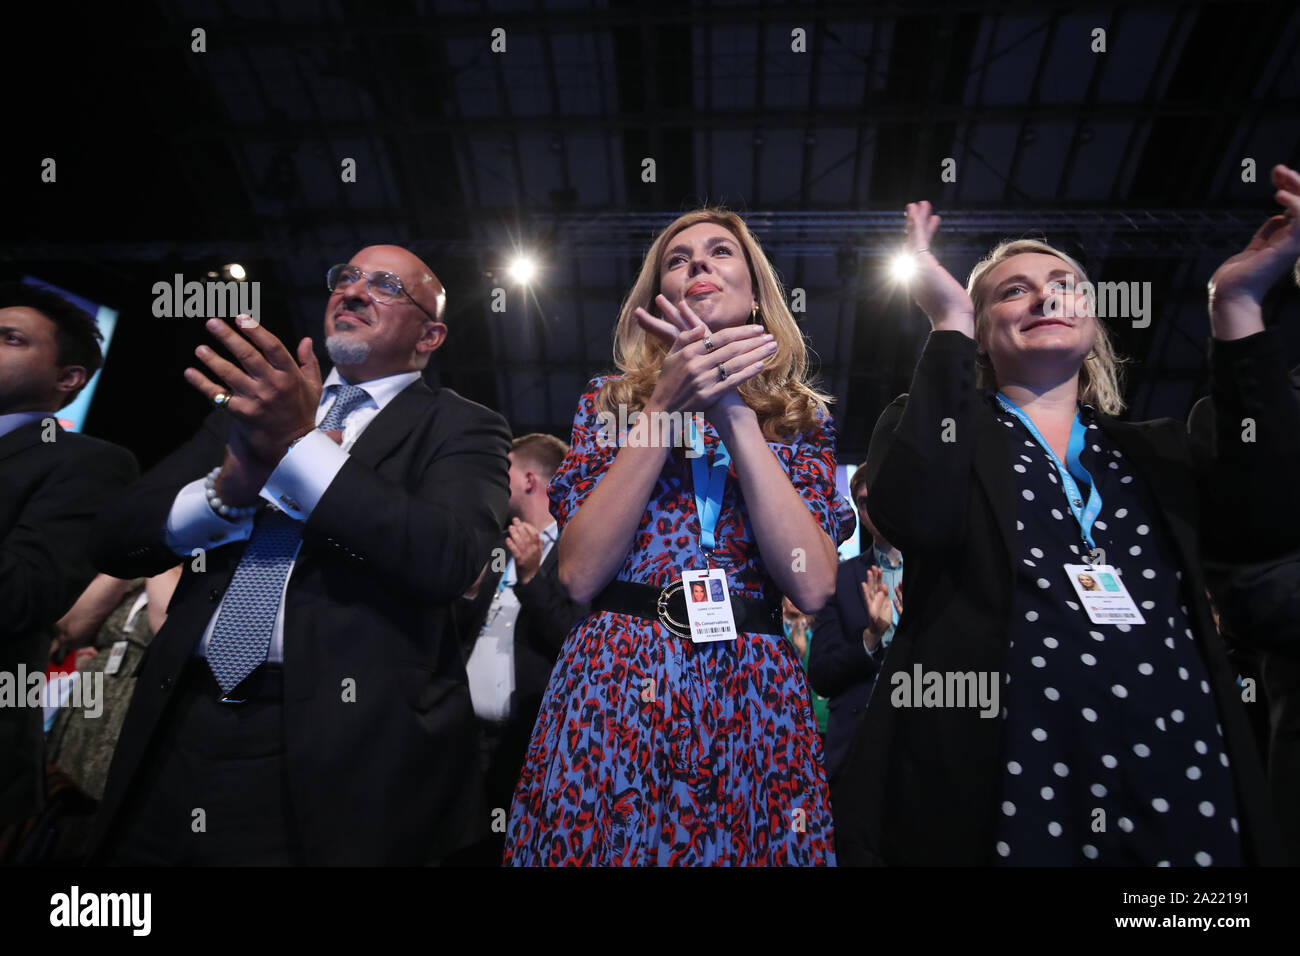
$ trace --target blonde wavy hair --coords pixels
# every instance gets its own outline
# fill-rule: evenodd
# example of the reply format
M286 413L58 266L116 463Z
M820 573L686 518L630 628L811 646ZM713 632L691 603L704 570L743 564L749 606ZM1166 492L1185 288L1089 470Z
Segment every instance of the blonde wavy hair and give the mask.
M738 387L741 398L755 411L765 437L772 441L788 441L798 434L812 429L833 398L816 390L808 378L808 351L806 342L787 305L782 284L756 238L737 214L720 207L702 207L680 216L657 236L646 254L638 276L621 307L615 333L613 361L621 376L606 380L597 398L597 409L617 414L620 403L630 411L642 409L652 393L669 346L657 337L646 333L636 320L635 310L639 307L657 315L653 300L660 292L660 271L669 242L681 231L701 223L717 224L732 233L745 253L758 310L756 319L774 336L777 349L762 372Z
M972 269L966 287L975 309L975 337L978 344L976 363L976 383L978 388L997 388L996 372L982 343L988 331L988 290L980 283L994 267L1014 256L1029 253L1051 255L1065 262L1074 273L1077 284L1088 281L1086 271L1074 258L1043 241L1032 239L1002 241ZM1095 298L1090 301L1096 333L1096 339L1079 372L1079 396L1081 401L1092 405L1108 415L1118 415L1126 408L1121 389L1122 367L1127 361L1116 354L1104 324L1096 317Z

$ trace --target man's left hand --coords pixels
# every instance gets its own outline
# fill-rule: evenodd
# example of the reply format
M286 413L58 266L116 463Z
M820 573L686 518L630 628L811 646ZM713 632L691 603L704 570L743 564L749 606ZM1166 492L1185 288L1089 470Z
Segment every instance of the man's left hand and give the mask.
M209 319L206 327L233 355L238 365L223 358L206 345L195 349L199 358L225 386L218 385L196 369L185 369L186 380L211 401L222 391L230 396L227 408L243 426L247 446L252 455L265 463L274 464L282 458L291 442L313 430L322 387L320 371L308 337L299 342L297 361L277 338L260 324L245 324L239 331L221 319Z
M517 584L527 584L536 574L540 566L542 555L542 540L539 531L530 523L514 518L508 532L506 546L516 563Z

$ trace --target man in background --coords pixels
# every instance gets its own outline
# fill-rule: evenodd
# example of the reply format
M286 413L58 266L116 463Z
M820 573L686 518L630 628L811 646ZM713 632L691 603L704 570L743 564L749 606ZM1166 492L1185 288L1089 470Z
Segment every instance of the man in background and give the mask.
M468 663L470 687L484 742L490 807L509 809L546 686L566 635L588 609L571 600L558 580L557 524L550 514L547 485L569 450L563 440L536 432L514 439L510 454L510 526L493 560L488 564L473 596L459 603L457 610L461 635L474 635Z
M17 695L14 700L0 700L0 858L17 824L41 810L44 795L42 707L27 706L29 680L18 686L19 675L44 675L55 624L95 575L87 546L95 514L137 476L135 457L118 446L60 428L55 413L73 400L102 363L101 335L90 315L50 291L23 284L0 285L0 672L8 676Z
M867 513L866 466L858 468L850 478L850 489L867 544L858 556L839 563L835 595L816 617L807 673L814 692L829 697L826 757L826 769L834 806L835 778L869 700L871 691L901 611L902 555L878 533Z

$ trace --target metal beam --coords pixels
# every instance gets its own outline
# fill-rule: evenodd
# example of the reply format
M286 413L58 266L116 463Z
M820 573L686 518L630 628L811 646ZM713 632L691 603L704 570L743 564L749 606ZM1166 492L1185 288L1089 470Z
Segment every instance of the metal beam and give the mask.
M802 129L812 123L819 129L855 129L864 122L920 126L964 122L1016 123L1037 120L1055 122L1076 118L1095 122L1178 118L1210 122L1225 114L1240 118L1267 115L1288 119L1300 112L1300 97L1282 97L1270 99L1240 98L1213 103L1202 100L1096 104L1093 108L1061 104L968 106L949 103L930 109L911 101L873 102L865 109L820 109L811 114L805 109L714 111L705 121L695 107L609 114L518 116L507 122L501 116L430 117L413 120L400 131L405 135L516 135L520 133L603 133L613 130L680 129L693 132L705 124L710 131L745 129ZM310 125L279 122L249 122L195 123L172 135L181 144L222 142L307 144L313 142L372 138L375 121L341 119L330 123L327 131Z
M990 238L1036 234L1102 243L1111 254L1140 254L1157 258L1185 258L1189 245L1216 250L1241 246L1271 212L1266 209L1092 209L1042 210L1025 209L941 210L944 222L940 239L945 254L986 250ZM903 232L902 210L805 212L755 211L744 217L768 250L786 254L831 255L846 249L870 258L894 253ZM271 240L184 239L141 242L30 241L0 247L0 261L54 261L78 257L114 261L151 261L174 257L189 260L250 258L272 260L292 256L320 256L321 249L316 241L297 241L286 238ZM636 257L644 254L653 236L679 214L675 212L577 212L560 215L535 213L529 222L548 237L550 246L592 257ZM405 243L417 253L474 256L503 249L507 236L485 233L473 238L413 237Z

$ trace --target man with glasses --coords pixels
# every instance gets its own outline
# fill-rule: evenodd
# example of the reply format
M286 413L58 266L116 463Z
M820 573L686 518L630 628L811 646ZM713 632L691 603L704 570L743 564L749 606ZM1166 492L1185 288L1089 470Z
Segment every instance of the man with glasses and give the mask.
M507 513L509 431L502 417L445 389L431 390L420 374L447 336L444 291L428 267L404 248L375 245L329 270L324 344L335 366L322 383L309 338L292 354L263 324L208 322L229 358L204 345L195 350L204 369L187 368L185 378L216 407L196 436L137 483L101 518L95 540L101 568L119 577L153 574L181 555L187 565L164 626L147 652L111 770L91 849L91 861L139 864L383 864L436 862L486 833L490 820L482 799L477 734L463 661L451 621L450 603L471 585L500 536Z

